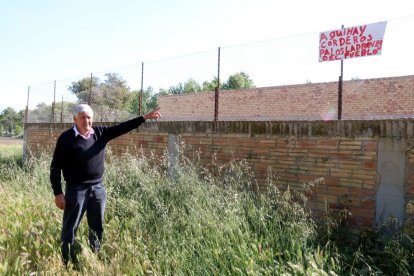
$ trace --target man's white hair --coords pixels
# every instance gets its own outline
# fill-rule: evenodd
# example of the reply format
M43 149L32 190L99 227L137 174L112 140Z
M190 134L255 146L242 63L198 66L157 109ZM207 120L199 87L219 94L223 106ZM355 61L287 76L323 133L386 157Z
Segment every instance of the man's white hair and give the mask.
M93 116L93 111L91 107L87 104L80 104L76 106L75 106L73 110L73 115L76 116L80 113L88 112L89 113Z

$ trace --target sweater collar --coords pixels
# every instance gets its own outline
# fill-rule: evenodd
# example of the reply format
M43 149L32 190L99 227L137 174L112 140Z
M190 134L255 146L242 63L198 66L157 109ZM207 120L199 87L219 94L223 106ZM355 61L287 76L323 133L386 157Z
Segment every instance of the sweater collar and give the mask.
M89 139L91 135L93 135L95 133L93 128L89 129L91 130L87 132L86 135L84 135L80 134L80 133L77 128L76 125L73 128L73 129L75 133L75 137L79 136L78 135L85 139Z

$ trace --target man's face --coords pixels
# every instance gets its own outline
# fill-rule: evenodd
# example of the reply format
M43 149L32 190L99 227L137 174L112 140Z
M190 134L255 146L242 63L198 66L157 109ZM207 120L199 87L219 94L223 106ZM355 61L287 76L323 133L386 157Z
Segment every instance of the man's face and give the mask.
M74 121L79 132L83 135L87 133L92 127L92 123L93 115L89 112L81 112L74 116Z

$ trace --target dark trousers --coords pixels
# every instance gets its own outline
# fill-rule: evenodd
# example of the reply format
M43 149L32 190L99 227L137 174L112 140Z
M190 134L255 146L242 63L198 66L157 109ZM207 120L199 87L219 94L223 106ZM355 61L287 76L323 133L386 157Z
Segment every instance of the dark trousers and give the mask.
M66 205L64 210L61 237L62 246L61 246L63 262L67 263L70 256L75 263L76 261L76 257L75 238L78 227L85 212L86 212L89 229L89 240L91 248L94 252L99 251L103 233L103 225L104 213L106 202L106 192L102 183L90 184L67 185L65 196Z

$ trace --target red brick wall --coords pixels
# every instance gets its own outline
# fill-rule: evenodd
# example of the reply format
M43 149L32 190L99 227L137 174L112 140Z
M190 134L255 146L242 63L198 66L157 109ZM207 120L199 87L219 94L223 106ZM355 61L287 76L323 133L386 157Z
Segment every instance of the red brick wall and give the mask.
M211 165L213 157L219 164L234 160L247 160L260 186L265 184L269 168L277 178L275 183L284 187L289 186L298 190L303 190L303 184L318 179L324 179L314 189L309 201L315 214L324 212L326 206L336 209L347 207L353 215L349 218L353 224L363 227L373 226L375 218L376 196L379 184L378 163L378 148L379 138L398 139L405 137L410 143L414 138L414 121L410 120L357 121L277 122L273 121L253 122L147 122L138 129L116 139L109 144L116 154L128 150L136 151L142 148L146 154L150 153L163 154L167 149L170 135L184 142L185 148L188 155L195 150L199 152L202 162L207 166ZM53 150L58 134L72 126L69 124L27 124L25 128L25 137L26 147L34 153ZM407 204L406 214L409 219L410 214L414 215L414 210L409 203L414 203L414 149L407 150L406 167L405 199Z
M245 135L217 135L201 136L194 134L187 133L182 135L182 139L188 148L199 151L203 163L208 164L214 156L218 162L224 163L234 159L240 160L245 159L251 167L260 185L265 183L269 168L278 179L273 182L283 188L289 186L296 190L304 190L304 184L323 178L322 182L313 190L311 204L315 212L323 212L327 206L334 209L348 208L352 214L357 215L350 218L352 223L357 225L372 226L375 215L375 197L377 188L377 139L368 137L357 139L342 137L276 137L272 136L252 137Z
M338 94L338 82L329 82L321 83L259 88L244 90L238 90L220 91L219 98L219 120L227 121L240 120L324 120L337 118ZM400 118L414 118L414 76L395 77L374 79L345 81L343 86L342 119L377 119ZM159 104L162 108L164 121L194 121L205 120L210 121L214 119L214 92L203 92L205 93L164 96L159 98Z
M142 151L148 155L152 153L162 155L167 147L168 133L163 133L144 131L140 132L136 131L132 131L126 135L121 136L109 142L109 146L114 154L119 154L126 152L136 153ZM71 124L53 124L55 125L41 123L39 124L33 123L26 125L25 134L25 144L28 152L36 156L43 152L47 152L49 154L53 152L58 136L64 131L74 126ZM113 123L106 123L106 125L110 125Z

